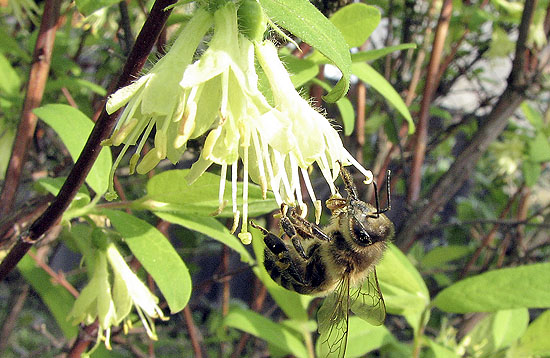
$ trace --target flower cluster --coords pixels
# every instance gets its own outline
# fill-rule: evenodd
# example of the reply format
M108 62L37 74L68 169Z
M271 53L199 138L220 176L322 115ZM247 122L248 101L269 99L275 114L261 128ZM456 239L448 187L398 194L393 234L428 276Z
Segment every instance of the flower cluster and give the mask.
M263 194L272 189L278 204L300 205L305 216L307 206L303 202L300 181L301 176L315 208L317 222L320 216L321 202L316 199L307 169L316 162L334 195L337 191L333 184L339 173L339 165L353 165L365 175L367 184L372 181L372 173L364 168L346 151L337 132L323 115L314 109L293 87L289 74L279 59L276 47L271 42L243 35L241 16L233 2L227 2L211 15L205 10L199 10L181 33L168 53L144 76L131 85L116 92L108 101L107 110L111 113L126 105L115 132L105 144L112 145L126 144L116 161L113 172L127 149L141 138L130 163L131 171L136 167L141 174L152 169L165 157L176 163L185 148L187 140L207 133L200 157L192 166L188 179L191 183L213 164L221 165L219 200L220 212L226 204L223 199L228 168L231 168L232 198L235 231L242 215L243 225L239 236L243 242L250 242L251 236L247 231L248 209L248 178L261 186ZM196 62L191 64L192 56L210 24L214 23L214 32L207 49ZM271 101L259 90L255 63L256 59L267 77L272 95ZM155 146L138 162L143 145L154 126L156 130ZM243 187L242 208L237 205L237 175L239 164L243 169Z
M109 242L104 249L95 250L93 261L94 265L90 282L85 287L76 300L67 318L75 324L82 323L90 326L97 319L99 326L96 347L101 341L105 341L105 346L110 350L110 334L112 326L116 326L123 322L125 332L132 322L127 318L134 306L148 335L152 339L157 339L152 319L157 318L166 319L158 305L158 299L130 269L114 244ZM112 285L109 276L109 265L112 272Z

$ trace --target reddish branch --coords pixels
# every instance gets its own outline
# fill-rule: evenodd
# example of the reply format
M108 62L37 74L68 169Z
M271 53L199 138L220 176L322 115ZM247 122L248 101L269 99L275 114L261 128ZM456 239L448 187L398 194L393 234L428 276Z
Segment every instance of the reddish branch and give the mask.
M405 221L398 234L396 241L402 248L409 248L414 241L416 235L433 217L456 193L463 184L470 176L477 162L486 151L491 143L498 137L508 124L508 119L527 97L528 90L536 85L535 81L537 73L533 70L528 71L524 65L526 61L526 57L529 53L526 48L528 32L536 6L536 0L528 0L525 4L516 44L515 57L512 64L512 69L508 79L508 85L489 114L480 120L482 124L470 142L458 156L447 172L442 176L430 190L422 205L418 205Z
M21 238L0 264L0 280L3 280L33 245L40 238L59 221L81 186L98 156L101 149L100 143L111 133L116 121L116 114L109 115L103 110L92 131L79 157L56 198L46 210L30 227L27 235ZM171 11L163 10L168 6L176 2L176 0L157 0L154 5L149 16L144 25L128 58L117 84L116 88L120 88L130 83L138 75L146 61L149 54Z
M59 18L61 0L47 0L45 3L40 27L34 50L31 69L29 75L28 86L24 102L23 110L14 143L12 152L0 198L0 217L5 216L12 209L16 192L20 182L20 178L23 166L25 162L29 145L32 139L36 126L37 118L32 111L40 105L43 95L50 68L50 64L55 38L56 31L59 24Z
M430 59L421 105L415 139L412 165L409 180L407 200L410 205L418 199L420 193L422 168L425 156L427 143L427 134L429 113L429 109L432 101L433 95L437 87L437 76L439 69L443 49L447 35L450 19L452 12L452 0L445 0L442 7L441 12L436 31Z

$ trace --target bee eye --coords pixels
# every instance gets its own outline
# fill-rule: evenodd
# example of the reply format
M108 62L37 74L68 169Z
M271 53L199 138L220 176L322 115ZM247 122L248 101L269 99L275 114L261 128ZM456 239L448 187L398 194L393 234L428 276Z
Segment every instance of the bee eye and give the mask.
M363 225L356 219L352 219L351 222L351 230L353 234L353 236L357 244L366 246L372 244L372 241L370 236Z

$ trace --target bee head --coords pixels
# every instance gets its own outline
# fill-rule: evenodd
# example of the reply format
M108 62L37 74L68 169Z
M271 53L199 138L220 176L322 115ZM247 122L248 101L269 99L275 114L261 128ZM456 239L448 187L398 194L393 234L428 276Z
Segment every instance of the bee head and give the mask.
M375 207L362 201L355 199L349 200L347 211L349 231L354 242L361 246L368 246L378 242L389 240L393 236L394 228L392 223L384 214L378 213Z

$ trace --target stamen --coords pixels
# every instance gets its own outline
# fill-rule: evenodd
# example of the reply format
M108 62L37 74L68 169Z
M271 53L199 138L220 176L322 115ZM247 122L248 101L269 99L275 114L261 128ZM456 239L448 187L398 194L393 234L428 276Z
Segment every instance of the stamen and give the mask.
M261 148L259 142L257 130L254 129L252 132L252 136L253 142L254 147L258 161L258 165L260 186L262 191L262 198L265 200L267 196L267 183L265 175L264 166Z
M227 171L227 165L228 164L224 163L221 168L220 178L219 191L219 211L223 210L224 205L225 207L224 196L225 186Z
M318 159L317 162L322 173L329 186L331 193L331 195L334 195L337 191L334 185L331 174L329 169L327 160L325 156L320 157L321 161L320 163Z
M294 198L289 196L294 194L292 190L286 174L285 166L283 161L282 156L278 151L274 150L273 151L274 157L276 162L279 167L278 173L281 178L283 182L283 184L287 198L285 198L288 203L292 203L294 202Z
M221 125L213 129L212 129L205 140L201 156L205 158L206 159L210 159L209 156L211 155L213 148L221 134L222 129Z
M306 169L302 168L300 168L305 185L314 206L315 210L315 220L316 224L319 224L321 215L321 208L322 204L320 200L317 200L308 174Z
M224 120L227 116L228 92L229 80L229 71L224 71L222 74L222 86L221 84L222 92L222 96L221 100L220 109L221 116Z
M279 188L280 180L275 178L272 167L270 157L269 150L267 145L262 139L262 156L265 161L272 191L274 194L276 202L279 206L283 203L282 199L280 195Z
M238 170L237 165L238 161L235 161L232 165L232 208L234 216L233 224L231 229L230 231L232 235L236 230L238 226L240 214L239 210L237 208L237 168Z
M368 185L372 183L374 178L373 173L369 170L366 169L361 166L345 148L343 148L343 150L347 160L362 173L365 177L364 183Z

